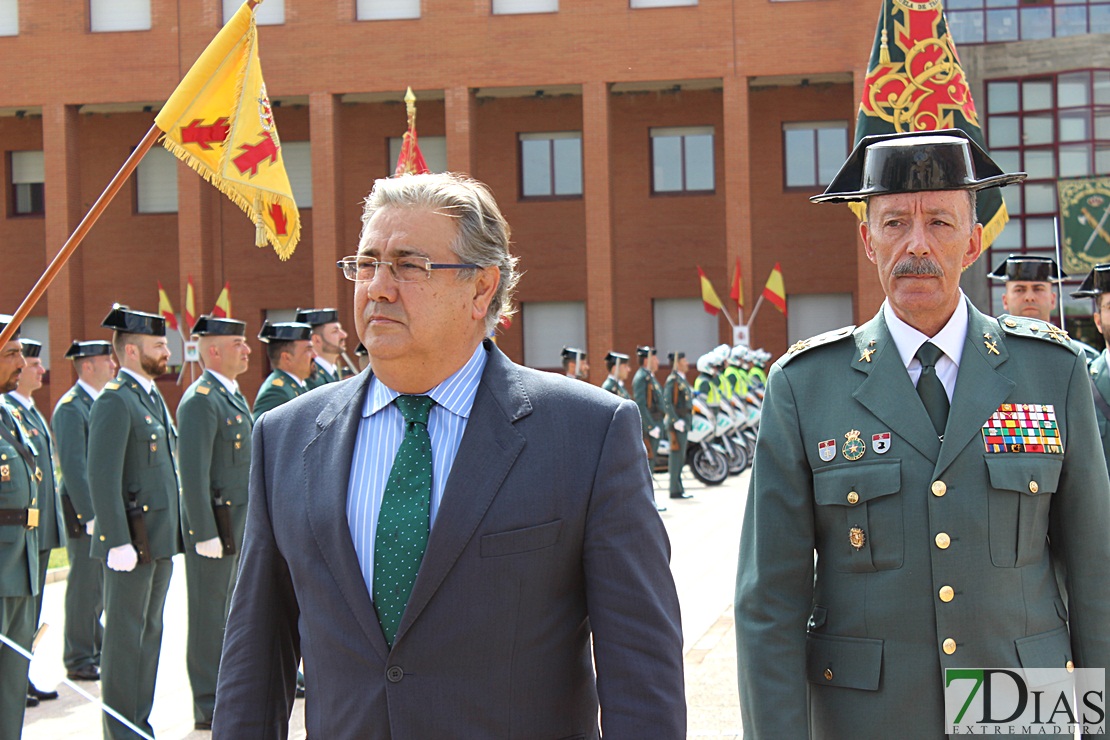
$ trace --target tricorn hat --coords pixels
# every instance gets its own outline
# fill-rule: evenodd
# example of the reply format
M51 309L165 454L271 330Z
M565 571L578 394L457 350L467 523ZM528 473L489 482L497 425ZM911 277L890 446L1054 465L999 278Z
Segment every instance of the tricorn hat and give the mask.
M642 358L657 354L656 348L648 345L643 345L636 348L637 355Z
M12 322L14 318L12 315L4 314L0 314L0 331L3 331ZM20 336L21 326L14 331L9 341L13 341Z
M815 203L863 201L872 196L926 191L965 190L975 191L1019 182L1027 177L1024 172L1006 174L967 133L959 129L942 130L867 136L861 139L824 193L810 198Z
M1110 263L1096 264L1086 277L1078 290L1071 294L1073 298L1092 297L1096 297L1104 293L1110 292Z
M40 357L42 349L42 345L40 342L33 340L24 338L20 340L22 348L22 353L25 358L35 358Z
M298 309L294 321L308 324L312 327L317 327L322 325L339 321L337 309L332 308L326 308L322 309Z
M127 306L113 303L113 307L101 323L101 326L120 332L163 337L166 333L166 322L162 316L131 310Z
M605 357L605 361L610 368L620 362L628 362L629 356L626 354L610 351Z
M1049 282L1069 277L1061 271L1055 261L1049 257L1025 255L1011 255L989 274L992 279L1010 281Z
M310 340L312 327L308 323L294 322L284 322L272 323L265 321L257 338L266 344L272 341L279 342L306 340Z
M100 340L82 342L75 339L63 357L74 360L89 357L107 355L111 355L111 345L109 342Z
M192 334L203 336L209 335L232 336L245 336L245 322L231 319L201 315L197 320L192 328Z
M685 358L686 355L684 351L670 351L667 356L669 360L670 364L674 364L677 360Z
M585 351L577 348L564 346L561 352L561 357L565 360L573 360L586 358L587 354Z

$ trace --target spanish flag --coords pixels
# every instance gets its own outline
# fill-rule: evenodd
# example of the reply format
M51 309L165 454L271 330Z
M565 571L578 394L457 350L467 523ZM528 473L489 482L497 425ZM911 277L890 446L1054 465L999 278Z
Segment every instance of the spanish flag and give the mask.
M777 308L784 316L787 314L786 297L783 276L781 269L780 263L776 262L774 267L770 274L762 293L762 296Z
M256 246L271 244L282 261L290 258L300 238L300 220L283 160L281 145L260 67L254 13L249 1L243 4L203 52L156 117L155 123L165 134L161 143L173 154L202 175L248 214L256 226Z
M217 299L215 306L211 312L211 316L217 318L231 318L230 284L227 281Z
M699 276L704 310L711 315L717 316L719 311L723 309L723 304L709 280L700 266L696 266Z
M187 281L184 317L187 330L191 332L197 318L196 311L194 285L192 276L188 276Z
M737 257L733 281L730 291L730 297L741 309L743 306L743 299L741 279L741 261Z
M395 175L412 174L427 174L429 170L419 148L415 120L416 120L415 95L408 86L405 98L407 113L407 123L408 127L403 137L402 144L395 171Z
M159 301L158 310L164 319L168 327L175 331L179 331L177 319L168 296L163 287L160 281L158 281L158 293Z

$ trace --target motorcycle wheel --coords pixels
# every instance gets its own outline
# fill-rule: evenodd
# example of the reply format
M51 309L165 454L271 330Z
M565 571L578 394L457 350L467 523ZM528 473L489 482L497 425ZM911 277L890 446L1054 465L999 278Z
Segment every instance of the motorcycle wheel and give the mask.
M691 448L688 454L688 463L692 472L697 479L707 485L719 485L727 479L729 472L728 462L725 456L708 446L697 445Z

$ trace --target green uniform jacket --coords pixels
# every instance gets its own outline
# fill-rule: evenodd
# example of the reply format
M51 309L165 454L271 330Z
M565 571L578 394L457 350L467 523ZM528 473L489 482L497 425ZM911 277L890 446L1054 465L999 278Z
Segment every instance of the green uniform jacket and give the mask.
M33 596L39 594L39 549L37 532L20 525L0 525L0 597L12 597ZM0 436L0 510L38 508L38 485L33 470L27 464L19 451L4 438ZM0 421L20 444L29 450L31 446L20 425L11 414L7 406L0 404Z
M336 382L342 378L342 367L337 365L337 372L333 374L328 372L318 363L314 360L312 364L312 371L305 384L308 391L329 383Z
M1095 388L1107 405L1110 405L1110 365L1108 365L1106 354L1103 352L1088 366ZM1110 467L1110 420L1103 409L1096 402L1096 416L1105 458Z
M673 429L675 422L680 419L684 420L687 433L691 422L693 410L692 404L693 400L693 391L687 380L681 373L671 372L666 379L663 391L663 402L666 415L668 429Z
M179 441L178 456L180 464L182 491L183 528L186 533L186 544L190 549L198 542L214 538L218 535L212 506L219 504L230 508L236 551L241 549L246 514L253 420L244 398L236 399L216 377L207 371L187 389L178 408Z
M106 558L108 550L131 542L125 506L132 497L143 507L152 558L168 558L183 551L180 522L179 487L174 457L175 431L168 419L163 421L162 413L153 400L129 374L121 372L115 381L109 382L93 405L90 417L88 455L88 478L95 516L91 557Z
M87 391L76 383L60 400L54 411L51 422L57 446L60 496L69 498L79 520L83 523L93 518L93 505L88 483L87 466L88 426L93 400Z
M662 389L654 375L644 367L639 367L633 379L633 399L639 407L644 435L647 436L651 428L662 427L664 420L663 394Z
M310 390L301 386L292 376L283 371L275 369L264 381L255 399L253 409L253 415L256 420L261 414L286 402Z
M943 668L1063 667L1070 659L1079 667L1110 667L1110 490L1084 361L1066 341L1054 340L1041 322L1015 317L989 318L964 301L970 319L943 442L938 439L882 317L808 341L772 367L741 536L736 611L739 683L745 737L842 738L860 734L870 737L935 738L944 736ZM982 429L1004 405L1052 405L1063 452L989 452ZM1056 564L1065 566L1070 614L1057 584Z
M54 446L47 423L38 410L28 410L16 399L5 393L3 400L8 406L19 414L24 429L35 450L36 462L42 474L38 492L39 525L36 530L39 538L39 551L45 551L65 546L66 541L64 524L56 485L54 459Z
M605 390L624 399L632 400L631 396L628 392L623 383L611 376L607 376L601 387Z

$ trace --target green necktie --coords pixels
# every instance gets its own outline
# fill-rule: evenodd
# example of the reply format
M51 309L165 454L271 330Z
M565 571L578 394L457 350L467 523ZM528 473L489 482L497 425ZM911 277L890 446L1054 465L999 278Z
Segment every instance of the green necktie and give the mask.
M943 438L949 410L949 400L943 384L936 373L935 366L937 362L943 355L942 350L931 342L924 342L914 356L921 364L921 373L917 385L917 392L934 427L939 437Z
M374 550L373 595L374 605L387 642L391 647L412 590L427 544L429 529L429 510L432 481L432 448L427 426L429 413L434 401L428 396L400 395L395 401L405 420L405 435L395 457L386 485L377 524Z

